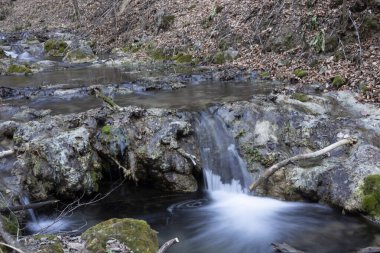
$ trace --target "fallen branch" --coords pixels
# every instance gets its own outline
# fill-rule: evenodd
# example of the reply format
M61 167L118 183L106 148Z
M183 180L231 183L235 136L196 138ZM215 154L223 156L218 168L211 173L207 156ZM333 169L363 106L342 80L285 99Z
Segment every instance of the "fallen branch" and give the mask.
M197 160L196 156L190 154L185 151L181 148L177 148L179 149L176 149L178 153L182 155L185 158L190 160L194 166L197 166Z
M287 159L275 164L265 171L265 173L256 180L249 188L250 192L254 190L268 178L278 170L287 165L291 163L293 163L300 160L304 160L319 157L327 153L336 148L347 144L352 145L356 143L358 141L354 138L347 138L349 139L344 139L337 142L320 150L311 153L298 155Z
M0 213L10 212L15 211L19 211L28 209L32 209L39 208L44 206L51 205L55 204L59 202L59 200L49 200L51 201L47 201L35 203L25 205L13 206L6 207L0 208Z
M121 107L114 102L112 98L105 95L102 92L99 88L94 88L93 90L96 96L97 97L101 98L111 110L118 111L123 111L122 107Z
M0 245L2 245L11 249L15 251L20 253L24 253L25 252L11 245L1 242L0 241Z
M5 158L3 157L9 156L14 154L14 150L12 149L4 151L2 151L0 153L0 158Z
M175 244L179 242L179 239L177 238L173 238L175 239L172 239L168 241L160 247L157 253L163 253L167 251L169 247L170 247Z

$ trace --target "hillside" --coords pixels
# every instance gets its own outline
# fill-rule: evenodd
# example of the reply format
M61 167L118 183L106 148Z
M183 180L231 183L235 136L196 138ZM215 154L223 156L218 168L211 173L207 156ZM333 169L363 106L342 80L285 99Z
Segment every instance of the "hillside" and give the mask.
M2 0L0 11L0 32L27 31L69 31L94 42L94 49L98 52L109 52L118 46L139 56L147 55L156 59L164 60L178 53L197 63L257 71L261 77L287 81L299 85L314 83L322 84L324 89L353 89L360 94L359 100L380 103L380 12L380 0L328 1L309 0L303 1L264 1L250 0L232 1L222 0L218 1L130 0L79 0L79 15L75 15L74 8L70 1L48 0L22 0L10 1Z

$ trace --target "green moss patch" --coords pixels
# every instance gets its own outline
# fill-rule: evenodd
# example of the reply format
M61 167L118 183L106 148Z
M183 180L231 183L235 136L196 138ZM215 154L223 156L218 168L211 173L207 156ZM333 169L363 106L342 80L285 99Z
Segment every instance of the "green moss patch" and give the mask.
M292 96L292 98L302 102L306 102L310 100L310 99L306 94L302 93L295 93L293 94L292 94L291 98Z
M12 235L17 235L18 229L18 222L16 217L12 215L13 216L7 217L0 215L0 216L2 220L3 226L5 231Z
M126 218L127 219L113 219L100 223L84 232L82 238L85 242L86 249L92 252L102 253L106 253L106 244L107 240L114 238L125 244L135 253L156 253L158 250L158 244L157 233L153 230L150 227L145 221Z
M293 74L298 77L301 78L303 78L307 76L308 74L309 73L305 70L301 69L297 69L293 71Z
M259 74L262 79L269 79L270 77L270 73L268 71L264 71Z
M47 54L51 56L64 56L64 54L67 48L68 48L68 44L62 40L58 40L50 39L51 40L47 40L44 44L44 49Z
M342 76L338 75L332 78L332 84L334 87L339 88L344 85L346 81L345 80Z
M369 175L371 176L367 176L364 180L364 183L362 189L363 193L362 206L362 210L369 214L370 215L376 217L380 217L380 175Z
M176 55L171 59L178 63L191 63L193 58L192 56L187 54L180 53Z
M17 65L13 64L8 67L7 72L8 74L17 73L31 74L32 72L30 68L25 65Z
M37 241L43 241L44 243L39 246L36 252L41 253L64 253L64 252L62 244L58 238L54 235L37 235L33 236L33 239Z
M106 125L102 127L102 133L108 135L111 133L111 126L110 125Z

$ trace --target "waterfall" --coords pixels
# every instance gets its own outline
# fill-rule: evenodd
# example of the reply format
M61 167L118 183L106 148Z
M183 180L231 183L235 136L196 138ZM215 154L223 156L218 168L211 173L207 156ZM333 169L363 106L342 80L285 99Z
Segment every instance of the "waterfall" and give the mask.
M38 222L37 218L33 209L27 209L28 214L33 223L38 223ZM29 205L30 203L30 201L28 197L27 196L23 196L20 198L20 202L21 201L23 205Z
M236 148L235 141L233 137L223 121L220 117L207 111L208 112L201 112L196 120L196 130L199 143L201 149L200 151L206 188L210 191L222 191L234 193L244 193L251 182L251 177L247 170L246 165L240 156Z

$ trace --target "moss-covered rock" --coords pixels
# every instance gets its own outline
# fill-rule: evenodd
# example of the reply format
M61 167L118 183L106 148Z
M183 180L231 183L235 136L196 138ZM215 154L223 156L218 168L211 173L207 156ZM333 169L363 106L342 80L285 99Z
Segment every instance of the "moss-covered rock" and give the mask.
M147 49L147 53L152 59L156 61L160 61L171 60L171 56L164 51L163 49L159 48L152 48L148 47Z
M127 219L111 219L98 224L84 232L81 237L85 242L85 248L91 252L106 253L106 243L110 238L114 238L125 244L135 253L156 253L158 249L158 240L156 231L152 230L148 224L144 221L126 218Z
M339 88L344 85L346 81L345 80L342 76L338 75L332 78L332 84L334 87Z
M52 235L35 235L37 236L33 236L33 240L37 242L38 248L34 251L37 253L64 253L63 247L61 242L56 236Z
M86 63L95 61L97 58L92 51L90 47L85 47L87 48L81 47L83 48L79 48L68 51L63 59L63 61L73 63Z
M50 56L52 56L63 57L68 47L68 45L65 41L61 40L48 39L44 44L44 49L46 54Z
M378 219L380 218L380 175L376 174L378 175L372 175L368 176L364 179L364 183L362 189L363 193L362 206L362 210L372 216Z
M303 78L307 76L308 74L309 73L305 70L301 69L297 69L293 71L293 74L298 77L302 79Z
M292 98L302 102L306 102L310 100L310 99L306 94L302 93L295 93L293 94L292 94L291 98L292 96Z
M32 73L31 69L28 66L24 65L20 65L12 64L8 67L7 72L9 74L30 74Z

